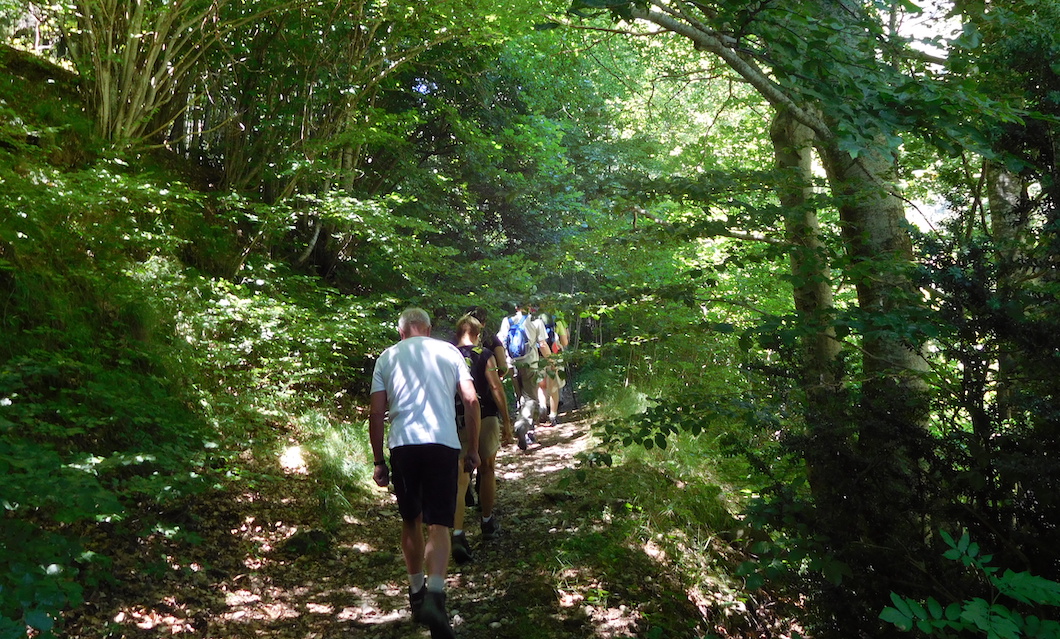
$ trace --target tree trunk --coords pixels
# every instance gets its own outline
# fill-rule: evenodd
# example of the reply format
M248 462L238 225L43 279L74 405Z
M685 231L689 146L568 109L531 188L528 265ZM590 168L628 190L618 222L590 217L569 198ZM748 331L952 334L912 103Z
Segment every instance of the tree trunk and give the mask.
M990 229L993 236L998 264L998 295L1005 299L1014 294L1014 290L1023 274L1017 266L1022 253L1017 246L1027 220L1024 214L1026 195L1026 184L1003 167L987 161L985 167L987 194L990 218ZM1011 381L1016 364L1016 355L1008 350L1002 350L998 355L998 367L996 393L999 419L1006 420L1012 417L1011 403L1012 389Z
M895 551L923 536L923 461L926 448L927 388L921 376L928 366L920 351L918 339L906 328L912 324L910 315L921 303L920 294L910 279L912 248L902 203L893 189L894 160L890 155L878 151L854 158L833 143L817 145L838 207L848 263L844 271L855 285L858 302L858 319L861 323L862 373L858 411L856 416L858 473L843 479L858 519L849 521L851 529L881 548Z
M837 460L849 458L849 422L845 419L846 399L837 365L842 343L836 338L831 274L816 209L812 202L812 157L814 132L796 120L787 109L779 109L775 116L770 130L776 165L784 176L776 192L785 211L785 228L787 239L793 247L790 256L795 309L805 330L800 348L801 384L805 396L807 437L806 456L808 480L818 504L834 504L843 500L846 491L841 489L848 464L836 464Z
M813 132L799 123L785 110L776 113L770 130L777 166L785 175L785 180L777 189L780 201L785 210L785 228L788 241L797 247L790 255L791 268L794 279L794 300L796 309L801 317L815 332L806 339L803 349L804 382L807 389L833 388L837 381L835 360L841 350L830 315L834 312L830 272L816 209L811 202L812 190L812 156Z

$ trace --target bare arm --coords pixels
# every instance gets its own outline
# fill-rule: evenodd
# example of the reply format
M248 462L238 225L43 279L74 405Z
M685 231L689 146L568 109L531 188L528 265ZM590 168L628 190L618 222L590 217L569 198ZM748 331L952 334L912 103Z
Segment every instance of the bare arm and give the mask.
M373 452L374 462L385 461L384 454L384 446L385 416L388 409L388 400L386 391L377 391L371 394L370 403L369 430L370 442ZM374 468L373 477L378 486L384 487L389 484L389 470L385 463L381 465L377 463Z
M503 424L503 435L502 439L506 440L510 439L513 429L506 396L501 379L494 364L490 363L486 368L487 381L501 416Z
M539 352L543 358L548 359L552 354L551 350L547 341L547 330L544 325L540 320L534 320L539 323L537 324L538 332L537 331L538 340L537 344Z
M479 400L472 380L467 379L460 382L460 394L464 409L464 417L468 440L468 451L465 457L464 469L467 473L479 467L480 460L478 450L480 426L481 422Z
M507 356L503 344L498 344L493 350L497 373L501 378L505 377L509 371L509 368L507 364Z

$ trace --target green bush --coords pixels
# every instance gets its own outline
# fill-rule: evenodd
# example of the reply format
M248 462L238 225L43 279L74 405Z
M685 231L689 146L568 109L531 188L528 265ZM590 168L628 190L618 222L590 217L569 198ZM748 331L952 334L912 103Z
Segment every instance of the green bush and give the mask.
M3 511L0 515L0 637L21 637L28 626L48 637L59 611L81 603L81 587L77 581L80 574L78 563L85 555L76 539L53 530L86 521L90 522L117 515L123 510L116 495L101 484L95 472L95 461L81 454L75 458L61 455L47 444L26 441L17 435L16 424L0 416L0 492ZM0 402L10 401L7 395L0 393Z
M1060 622L1044 619L1035 613L1043 606L1060 607L1060 583L1024 572L1006 570L999 575L999 568L991 565L992 555L981 555L979 545L972 541L966 530L958 541L943 530L940 535L949 548L944 554L946 558L960 563L986 578L992 590L990 599L977 597L944 605L932 596L922 602L912 598L891 593L893 606L883 609L879 617L902 630L916 630L928 636L951 637L968 634L985 635L990 639L1015 639L1022 637L1053 639L1060 637Z

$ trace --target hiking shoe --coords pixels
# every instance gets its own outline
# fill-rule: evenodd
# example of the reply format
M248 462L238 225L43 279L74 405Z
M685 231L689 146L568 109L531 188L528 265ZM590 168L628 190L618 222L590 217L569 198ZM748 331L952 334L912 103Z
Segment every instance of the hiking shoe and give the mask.
M499 533L501 528L496 515L494 515L487 521L480 522L482 539L492 539Z
M518 447L522 450L526 450L528 446L528 440L529 436L526 428L524 425L520 425L520 426L516 428L517 441Z
M455 639L455 635L449 621L445 606L445 592L427 591L418 621L429 628L432 639Z
M552 427L556 427L558 423L558 419L556 415L551 415L550 418L550 426Z
M452 535L452 555L455 562L461 565L472 561L472 554L465 533L461 533Z
M418 591L413 593L410 588L408 597L412 614L412 618L414 622L420 622L420 613L423 607L427 591L425 586Z

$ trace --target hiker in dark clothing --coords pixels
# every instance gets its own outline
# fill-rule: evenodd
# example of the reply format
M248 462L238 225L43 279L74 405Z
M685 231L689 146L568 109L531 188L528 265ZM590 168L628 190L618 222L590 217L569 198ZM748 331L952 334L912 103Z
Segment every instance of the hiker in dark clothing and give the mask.
M484 539L493 538L499 531L499 525L493 511L496 495L495 457L500 445L501 420L510 429L511 423L504 391L497 370L494 353L479 344L482 326L475 317L468 315L459 320L456 327L456 347L463 354L470 369L479 400L481 419L478 446L480 461L479 470L481 481L479 494L481 513L480 529ZM461 499L469 486L470 474L462 472L459 477L452 543L453 556L457 563L464 563L472 559L471 553L463 527L466 503ZM457 420L462 442L467 447L469 435L463 427L459 406Z
M487 310L480 306L475 306L467 309L465 314L473 317L481 323L480 345L494 354L494 362L503 387L503 381L511 372L504 344L495 334L487 329ZM509 446L513 440L512 426L510 418L502 421L501 446ZM502 405L498 405L502 415L509 415L507 397L506 393Z

